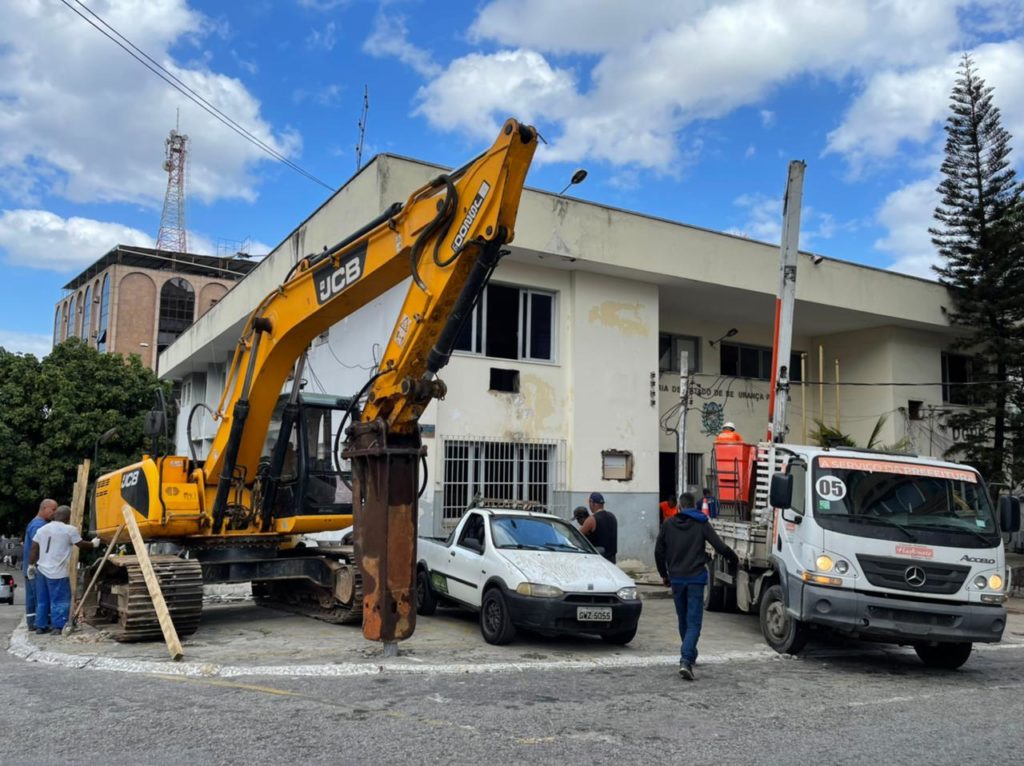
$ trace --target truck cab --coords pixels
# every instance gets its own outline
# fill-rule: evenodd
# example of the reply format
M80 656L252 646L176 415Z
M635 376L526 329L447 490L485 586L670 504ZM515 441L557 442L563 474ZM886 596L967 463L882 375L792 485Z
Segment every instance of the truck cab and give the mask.
M780 653L795 653L802 648L811 626L821 626L855 638L911 645L926 664L948 668L960 667L969 657L973 643L998 643L1005 629L1007 580L1002 534L1020 529L1019 502L1005 497L997 514L981 476L971 467L922 457L861 450L782 445L760 445L756 474L769 478L767 503L754 501L749 521L736 518L719 522L720 532L742 557L737 571L729 571L723 562L715 562L713 586L729 591L743 611L758 612L765 640Z

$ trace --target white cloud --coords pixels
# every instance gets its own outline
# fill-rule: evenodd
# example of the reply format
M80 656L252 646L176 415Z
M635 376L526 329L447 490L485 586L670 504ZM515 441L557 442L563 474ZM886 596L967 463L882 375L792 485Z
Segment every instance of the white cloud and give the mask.
M0 329L0 347L10 352L28 354L41 358L49 354L52 349L52 335L14 331Z
M22 204L49 191L75 202L126 202L159 206L166 186L166 175L162 168L164 141L180 106L182 131L190 135L189 196L207 202L225 198L254 199L257 182L252 169L268 156L218 122L138 64L113 43L64 6L41 0L26 0L16 3L0 3L0 135L0 191L9 193L18 178L19 194L10 197ZM300 144L297 134L275 131L261 116L260 104L239 80L211 71L203 65L181 65L168 52L174 46L187 48L212 31L206 19L187 7L185 0L126 0L90 4L101 17L206 99L284 155L294 155Z
M497 125L505 115L522 114L525 105L551 142L542 157L554 160L602 159L614 165L633 165L672 173L682 162L680 133L695 120L720 118L739 106L758 104L779 85L796 76L809 75L844 80L886 67L921 65L945 54L960 38L956 4L949 2L865 0L823 4L814 0L733 0L620 4L608 0L549 3L538 0L495 0L481 10L471 29L471 36L513 49L486 55L474 53L450 63L443 73L421 90L419 110L439 129L483 134L480 124ZM584 62L596 61L588 72L578 73L552 65L543 54L561 55L568 52L590 54ZM542 89L539 97L508 85L534 82L536 77ZM526 64L526 71L509 71L510 66ZM587 91L577 90L577 83L586 83Z
M901 71L888 69L872 75L863 91L848 109L840 126L829 134L827 151L843 154L856 174L868 163L895 156L905 141L926 145L941 142L941 125L949 115L949 100L963 53L955 52L943 56L934 64ZM1019 140L1024 138L1024 81L1019 75L1024 69L1024 41L1014 40L981 45L971 53L980 76L995 89L993 100L1002 113L1003 125Z
M776 117L775 112L767 109L762 109L759 113L760 119L763 127L768 128L774 125Z
M117 223L74 217L64 219L48 210L6 210L0 213L0 250L5 251L7 263L41 269L65 272L83 269L117 244L152 247L155 239L144 232Z
M773 244L781 243L783 216L782 197L775 197L759 193L742 195L733 202L736 206L745 211L746 220L741 226L729 228L728 233ZM804 249L812 248L818 241L831 239L838 228L844 229L852 228L853 224L837 224L832 214L818 211L806 204L801 211L801 223L799 248Z
M298 5L311 10L321 12L326 12L347 4L351 0L298 0Z
M927 229L934 224L933 212L940 200L937 188L939 181L935 175L906 185L887 196L877 215L878 222L888 230L888 234L874 243L875 248L890 255L895 260L887 267L894 271L935 280L936 276L931 267L939 262L939 257Z
M749 159L755 156L757 152L756 146L750 143L747 147L744 153L744 158Z
M330 51L335 47L337 40L337 30L335 22L329 22L321 29L313 29L306 38L306 44L309 49L320 49Z
M386 16L382 13L377 16L373 31L363 44L363 51L377 58L394 57L412 68L423 77L436 77L441 71L440 66L434 62L430 53L410 43L404 17L398 16Z

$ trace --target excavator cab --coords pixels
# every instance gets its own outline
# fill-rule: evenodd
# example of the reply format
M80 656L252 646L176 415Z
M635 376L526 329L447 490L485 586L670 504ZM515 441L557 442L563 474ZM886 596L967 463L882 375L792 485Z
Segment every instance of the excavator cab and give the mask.
M351 402L351 398L331 395L301 392L298 396L297 411L291 419L284 416L289 399L288 395L282 395L273 415L261 459L260 474L265 487L271 474L272 457L276 448L284 452L273 498L269 498L272 518L299 516L348 515L352 512L351 471L335 460L335 443L338 429Z

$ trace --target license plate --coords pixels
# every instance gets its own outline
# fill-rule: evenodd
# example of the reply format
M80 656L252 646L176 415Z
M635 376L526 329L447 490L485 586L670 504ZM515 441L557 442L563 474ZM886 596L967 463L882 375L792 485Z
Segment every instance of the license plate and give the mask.
M577 607L577 620L583 622L610 622L612 619L612 609L609 607Z

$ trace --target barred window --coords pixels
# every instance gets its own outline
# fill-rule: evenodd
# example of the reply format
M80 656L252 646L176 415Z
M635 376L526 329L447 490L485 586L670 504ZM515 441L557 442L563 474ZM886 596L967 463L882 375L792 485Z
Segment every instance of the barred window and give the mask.
M530 501L538 503L553 513L563 500L556 493L564 489L564 459L558 442L515 442L445 439L444 445L442 520L446 526L454 525L476 497L505 500Z

